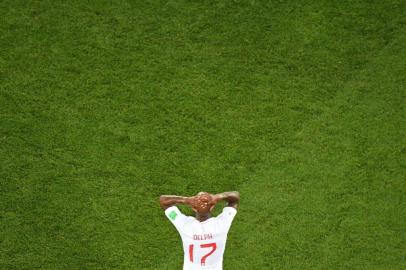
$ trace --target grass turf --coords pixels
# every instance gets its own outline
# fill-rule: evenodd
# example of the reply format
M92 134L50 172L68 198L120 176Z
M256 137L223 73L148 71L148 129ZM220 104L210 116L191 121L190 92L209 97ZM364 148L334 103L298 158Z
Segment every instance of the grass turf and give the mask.
M159 194L191 195L201 190L212 192L239 190L242 196L240 209L232 227L224 259L225 269L406 269L405 132L405 83L406 5L404 1L181 1L41 1L3 0L0 6L0 269L182 269L182 252L179 236L157 205Z

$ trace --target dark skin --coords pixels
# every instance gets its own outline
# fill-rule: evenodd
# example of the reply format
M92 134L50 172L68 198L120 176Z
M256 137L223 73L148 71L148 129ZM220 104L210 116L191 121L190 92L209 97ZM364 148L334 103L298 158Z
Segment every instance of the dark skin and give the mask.
M196 195L191 197L187 197L172 195L161 195L159 201L161 206L164 210L170 207L179 204L189 205L196 214L196 219L202 222L210 218L211 217L211 213L217 203L223 200L227 202L227 206L237 209L240 198L239 192L235 191L225 192L214 195L206 192L200 192Z

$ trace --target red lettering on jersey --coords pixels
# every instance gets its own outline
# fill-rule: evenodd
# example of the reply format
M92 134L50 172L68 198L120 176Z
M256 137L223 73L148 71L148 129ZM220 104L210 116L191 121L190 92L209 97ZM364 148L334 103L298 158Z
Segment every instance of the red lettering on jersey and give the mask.
M193 249L194 245L189 245L189 253L190 261L193 262Z
M209 234L197 235L193 235L193 240L195 240L199 241L213 239L213 236L210 232Z
M201 265L204 266L205 266L205 264L207 257L209 257L212 253L213 255L214 251L218 248L217 247L216 243L210 243L208 244L203 244L199 246L202 248L212 248L212 250L201 258Z
M206 254L201 258L201 265L204 266L205 266L206 261L207 257L208 257L214 253L217 248L217 247L216 243L210 243L206 244L202 244L201 243L200 248L212 248L212 250ZM192 263L193 263L193 253L194 245L192 244L193 245L189 245L189 258Z

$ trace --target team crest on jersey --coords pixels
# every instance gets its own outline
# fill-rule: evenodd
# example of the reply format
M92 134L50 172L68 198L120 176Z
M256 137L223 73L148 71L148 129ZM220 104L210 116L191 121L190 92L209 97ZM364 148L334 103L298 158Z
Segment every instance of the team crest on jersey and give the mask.
M168 215L171 220L175 220L177 216L177 214L173 209L173 211L168 214Z

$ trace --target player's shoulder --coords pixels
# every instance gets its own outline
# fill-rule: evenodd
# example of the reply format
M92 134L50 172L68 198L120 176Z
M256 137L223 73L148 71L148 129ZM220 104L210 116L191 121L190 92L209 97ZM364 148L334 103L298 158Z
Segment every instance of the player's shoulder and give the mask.
M231 214L235 214L237 213L237 209L233 207L227 206L223 208L222 213Z
M234 218L234 217L237 213L237 209L236 209L233 207L224 207L222 211L216 218L217 219L230 219Z
M164 211L166 215L170 214L171 212L180 213L181 213L177 206L171 206L167 208L164 210Z
M174 220L178 217L182 217L182 219L186 217L179 209L177 206L172 206L165 209L165 215L172 220Z

